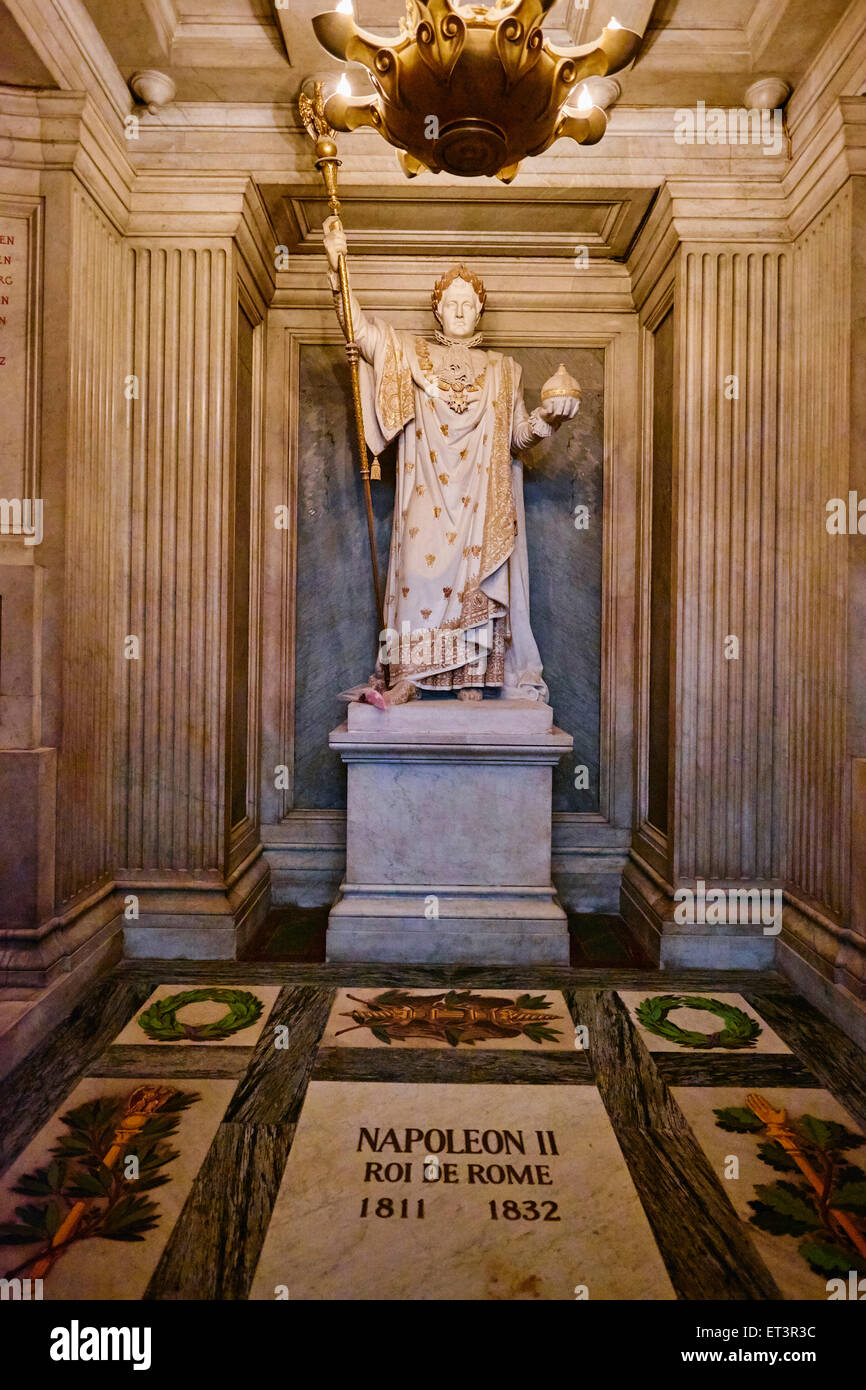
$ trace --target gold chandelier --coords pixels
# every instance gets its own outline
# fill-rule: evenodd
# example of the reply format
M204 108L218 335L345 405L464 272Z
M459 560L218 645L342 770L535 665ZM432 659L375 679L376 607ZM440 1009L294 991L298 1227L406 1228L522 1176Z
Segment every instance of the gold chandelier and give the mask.
M355 97L340 90L327 97L324 114L333 129L346 132L369 125L397 150L403 172L411 178L423 168L465 177L495 176L507 184L516 176L522 159L540 154L556 140L567 136L584 145L598 142L606 131L607 115L583 90L575 108L567 103L574 88L585 79L615 73L632 61L640 46L640 35L611 20L594 43L561 49L546 40L540 24L555 0L498 0L494 6L461 6L450 0L408 0L398 39L391 41L361 29L355 22L350 0L341 0L340 8L313 18L314 33L327 52L341 60L363 63L376 91L372 97Z

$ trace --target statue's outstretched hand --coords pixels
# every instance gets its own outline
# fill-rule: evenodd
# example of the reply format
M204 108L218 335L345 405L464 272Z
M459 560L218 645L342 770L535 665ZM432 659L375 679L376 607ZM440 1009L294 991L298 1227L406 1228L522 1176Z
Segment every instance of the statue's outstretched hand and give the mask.
M550 398L542 403L538 412L539 416L555 428L578 414L580 400L571 396L559 396Z
M339 257L347 255L347 243L342 224L337 216L329 216L323 224L323 231L324 245L331 271L336 273L338 269Z

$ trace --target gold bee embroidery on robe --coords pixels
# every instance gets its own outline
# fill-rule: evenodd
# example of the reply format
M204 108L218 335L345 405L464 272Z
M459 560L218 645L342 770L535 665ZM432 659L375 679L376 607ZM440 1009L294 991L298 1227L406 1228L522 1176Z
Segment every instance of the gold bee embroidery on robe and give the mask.
M415 488L416 492L419 496L423 496L426 489L426 484L418 483Z
M452 591L452 587L443 587L443 591L442 589L443 594L446 599L450 598Z
M444 436L448 436L449 429L449 425L447 423L441 425L440 428Z
M402 593L404 598L408 597L410 591L410 587L402 587Z
M429 554L425 557L428 567L432 566L435 562L436 556L432 554Z
M434 517L438 518L442 510L441 506L434 506L433 510L434 514Z
M430 450L430 460L434 465L437 461L437 455L434 450Z
M446 534L449 545L453 545L455 541L457 536L457 532L450 532Z
M425 620L429 618L431 614L432 610L427 608L420 610L421 615Z
M471 501L471 496L463 496L461 500L464 506L468 506Z
M409 531L410 538L414 539L419 532L420 527L416 527L410 528Z
M463 448L465 449L461 450L459 455L461 459L465 459L468 452L468 448ZM485 441L486 443L486 436Z
M410 473L414 471L415 467L415 463L411 461L407 461L405 467L406 467L406 471Z
M416 429L416 438L420 440L422 437L423 431L420 429Z
M443 472L438 475L440 480L443 484L447 484L450 480L450 476L447 472Z

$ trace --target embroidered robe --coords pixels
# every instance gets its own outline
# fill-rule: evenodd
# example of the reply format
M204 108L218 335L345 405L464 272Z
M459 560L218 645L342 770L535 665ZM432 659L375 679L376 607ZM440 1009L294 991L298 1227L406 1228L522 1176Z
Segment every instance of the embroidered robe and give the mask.
M355 337L361 351L362 391L367 439L375 454L399 436L395 507L384 608L391 682L406 677L423 688L457 688L469 685L499 686L508 696L548 700L538 651L529 624L528 569L522 490L522 466L511 454L537 438L523 403L521 367L502 353L463 349L462 358L472 366L456 384L453 370L440 375L450 355L447 347L402 331L363 313L354 302Z

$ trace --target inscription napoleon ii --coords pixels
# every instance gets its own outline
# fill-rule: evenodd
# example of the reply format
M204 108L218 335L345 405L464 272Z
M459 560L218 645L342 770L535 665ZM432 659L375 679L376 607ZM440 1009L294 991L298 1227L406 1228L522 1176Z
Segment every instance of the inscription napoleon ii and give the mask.
M357 1148L358 1153L423 1155L422 1160L365 1161L364 1184L465 1183L471 1186L551 1186L554 1181L549 1165L531 1161L536 1156L558 1156L559 1150L553 1130L532 1131L466 1128L461 1130L411 1127L400 1130L360 1127ZM490 1219L559 1221L558 1204L550 1200L488 1202ZM380 1197L373 1206L371 1197L365 1196L361 1202L360 1216L425 1218L423 1197L413 1203L407 1198ZM440 1160L442 1154L464 1157L471 1155L514 1157L519 1161L458 1163Z

